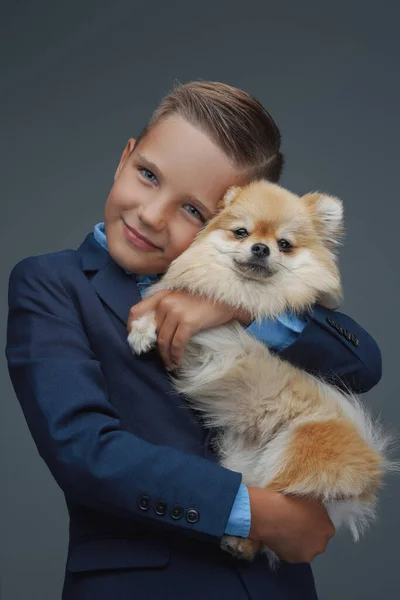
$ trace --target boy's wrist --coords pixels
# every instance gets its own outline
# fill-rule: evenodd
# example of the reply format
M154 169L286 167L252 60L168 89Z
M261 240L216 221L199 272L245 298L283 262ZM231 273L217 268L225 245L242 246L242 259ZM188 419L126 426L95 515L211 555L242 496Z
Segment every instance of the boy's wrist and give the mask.
M267 544L269 539L275 537L276 533L276 529L281 517L280 503L282 496L280 493L274 492L265 488L248 487L249 498L250 502L251 524L248 538L256 540L260 540Z
M251 522L249 534L249 538L256 540L260 540L265 539L265 515L266 511L265 498L266 490L254 487L248 487L249 498L250 502Z

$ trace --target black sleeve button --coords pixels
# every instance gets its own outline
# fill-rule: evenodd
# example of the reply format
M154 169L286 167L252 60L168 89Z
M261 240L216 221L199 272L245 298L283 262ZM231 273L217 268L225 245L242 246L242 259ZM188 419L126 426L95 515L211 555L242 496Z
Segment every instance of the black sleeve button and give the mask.
M154 509L157 515L162 516L164 516L165 515L167 510L167 505L165 501L159 500L155 505L155 509Z
M142 495L139 499L138 501L138 505L141 510L146 511L150 508L151 504L151 500L150 496L146 495Z
M186 519L189 523L193 524L199 521L200 517L200 516L199 512L195 509L188 509L186 513Z
M184 511L182 507L178 505L176 505L171 509L170 514L172 518L172 519L177 520L181 519L184 513Z
M330 326L334 328L340 334L353 344L354 346L358 347L359 345L359 341L354 335L350 333L347 329L343 328L329 317L327 317L326 320Z
M341 330L343 331L341 327L335 321L329 317L327 317L326 320L330 326L336 330L337 331Z

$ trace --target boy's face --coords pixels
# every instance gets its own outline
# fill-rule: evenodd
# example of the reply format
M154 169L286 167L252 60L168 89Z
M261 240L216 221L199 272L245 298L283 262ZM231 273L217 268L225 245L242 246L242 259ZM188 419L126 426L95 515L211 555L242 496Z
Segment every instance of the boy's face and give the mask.
M154 127L133 152L136 140L130 139L122 155L105 208L105 224L109 251L114 260L125 269L132 272L152 274L165 272L171 262L187 248L202 227L215 213L218 204L229 186L241 184L239 173L220 148L203 133L180 117L172 116ZM150 244L143 241L137 234L147 239Z

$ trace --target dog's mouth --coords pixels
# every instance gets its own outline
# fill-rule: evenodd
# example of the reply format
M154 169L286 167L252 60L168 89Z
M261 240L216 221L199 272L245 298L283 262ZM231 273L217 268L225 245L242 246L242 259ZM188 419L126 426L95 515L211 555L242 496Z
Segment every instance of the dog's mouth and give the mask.
M259 280L264 279L270 277L276 273L276 269L270 268L272 267L264 262L266 261L258 261L254 260L242 262L235 259L234 262L235 267L241 274L247 278Z

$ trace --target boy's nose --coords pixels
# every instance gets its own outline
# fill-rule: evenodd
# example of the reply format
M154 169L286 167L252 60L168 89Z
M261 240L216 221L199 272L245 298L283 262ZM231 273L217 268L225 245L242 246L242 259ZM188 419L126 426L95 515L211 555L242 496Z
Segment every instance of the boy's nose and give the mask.
M160 204L155 202L148 202L140 207L138 211L138 217L146 226L155 230L160 231L164 229L166 221L166 212Z

